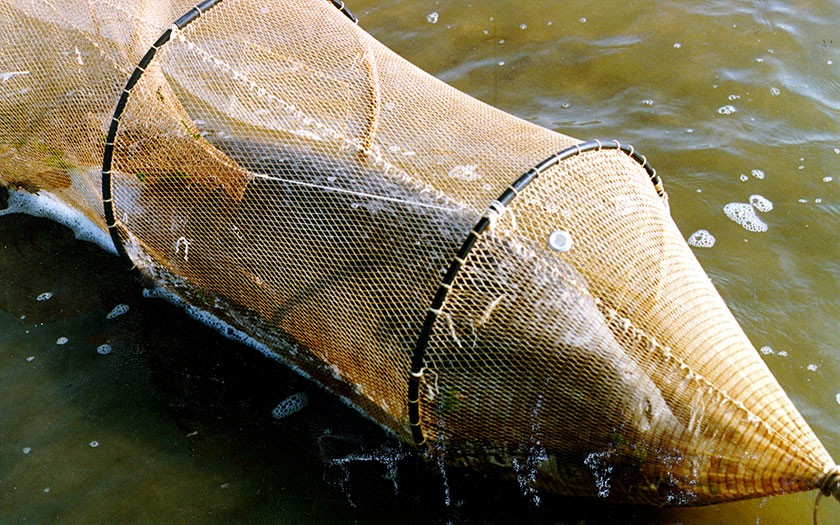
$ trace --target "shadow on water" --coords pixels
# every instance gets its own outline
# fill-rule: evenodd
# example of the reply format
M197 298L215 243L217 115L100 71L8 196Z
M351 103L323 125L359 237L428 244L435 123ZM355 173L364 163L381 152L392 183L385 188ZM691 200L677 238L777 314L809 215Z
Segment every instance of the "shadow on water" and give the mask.
M49 221L18 215L0 217L0 264L2 327L0 342L0 376L4 392L0 402L0 495L0 523L96 523L100 522L191 523L407 522L420 523L647 523L661 521L656 509L604 506L542 494L542 506L535 508L514 484L487 480L477 473L446 469L450 504L445 504L445 486L440 472L362 416L294 372L251 349L225 339L165 301L141 298L141 287L121 268L119 260L93 245L75 240L70 231ZM287 396L303 392L310 402L301 410L277 420L271 410ZM129 312L109 320L105 317L118 304L128 304ZM105 355L95 350L107 343L113 351Z

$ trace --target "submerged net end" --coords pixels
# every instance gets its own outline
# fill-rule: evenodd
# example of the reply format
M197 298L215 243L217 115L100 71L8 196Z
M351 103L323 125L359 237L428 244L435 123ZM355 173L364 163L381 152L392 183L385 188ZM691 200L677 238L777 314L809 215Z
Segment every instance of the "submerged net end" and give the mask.
M840 502L840 465L835 465L827 470L824 478L820 486L820 490L821 494L827 497L832 496Z

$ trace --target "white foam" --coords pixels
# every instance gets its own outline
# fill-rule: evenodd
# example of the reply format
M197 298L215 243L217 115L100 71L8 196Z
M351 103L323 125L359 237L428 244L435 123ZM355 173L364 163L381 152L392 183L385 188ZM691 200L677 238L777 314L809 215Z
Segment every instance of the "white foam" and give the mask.
M758 210L765 213L771 211L773 208L773 203L764 197L760 195L750 195L749 200L750 204Z
M807 365L807 370L811 371L815 371L817 370L819 365L815 364L811 364Z
M763 179L765 178L765 174L762 170L758 169L753 169L752 171L751 169L751 174L754 178L759 179Z
M118 304L106 315L106 319L110 320L122 315L128 312L130 308L128 304Z
M50 292L44 292L37 296L36 300L40 302L46 301L50 299L51 298L53 294Z
M691 246L702 248L709 248L713 247L716 241L715 237L711 233L704 229L693 232L689 238L688 237L687 243Z
M76 238L96 244L106 251L116 255L115 248L108 232L102 229L87 218L84 214L61 201L59 197L43 190L35 194L22 190L9 189L9 196L8 207L0 211L0 216L17 213L21 213L52 220L69 228L74 231Z
M103 344L98 347L97 348L97 353L101 355L107 355L111 353L112 349L110 345L108 344Z
M304 408L308 403L308 397L303 391L292 395L286 398L276 405L272 412L272 416L276 419L281 419L298 412Z
M59 337L56 341L56 345L64 345L68 343L69 341L70 340L66 337Z
M771 347L767 346L764 346L760 348L760 352L765 355L769 355L774 353L773 349Z
M741 203L728 203L724 208L724 213L732 220L747 230L753 232L766 232L768 228L767 224L762 221L757 215L754 208L751 204Z

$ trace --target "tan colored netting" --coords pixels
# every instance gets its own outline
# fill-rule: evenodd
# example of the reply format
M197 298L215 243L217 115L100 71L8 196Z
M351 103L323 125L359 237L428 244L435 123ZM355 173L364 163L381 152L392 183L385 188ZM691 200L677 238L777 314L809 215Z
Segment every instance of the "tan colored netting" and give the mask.
M411 442L408 387L414 352L424 351L419 382L419 429L430 451L448 462L519 478L556 492L646 503L700 504L817 488L835 464L764 365L685 244L646 170L623 151L605 150L576 154L543 172L504 208L492 204L523 172L578 141L528 123L483 104L429 76L380 45L326 0L288 2L221 0L181 29L170 24L193 8L192 2L0 1L0 183L30 192L50 192L105 230L100 173L108 130L115 132L109 181L116 231L133 263L162 287L241 330L399 436ZM427 347L417 348L425 318L460 247L483 214L494 218L464 259L432 324ZM111 119L126 82L152 44L168 27L171 33L132 87L114 128ZM547 240L557 229L570 234L571 250L552 251Z

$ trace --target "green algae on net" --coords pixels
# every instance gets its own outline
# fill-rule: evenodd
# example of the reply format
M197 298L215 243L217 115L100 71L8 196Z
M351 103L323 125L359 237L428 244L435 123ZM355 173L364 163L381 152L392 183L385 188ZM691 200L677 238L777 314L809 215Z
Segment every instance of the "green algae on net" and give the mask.
M559 493L649 504L699 505L813 489L840 497L840 470L769 371L708 280L671 219L663 184L644 157L618 142L583 142L529 123L481 103L413 67L362 31L344 8L323 0L278 4L262 1L209 0L197 5L182 1L146 4L14 2L0 4L0 38L6 50L0 70L28 73L3 78L0 131L0 183L76 214L101 233L109 230L117 251L139 272L187 307L212 310L214 322L313 379L386 428L438 460L515 480L526 470L535 486ZM563 250L551 237L564 232Z

